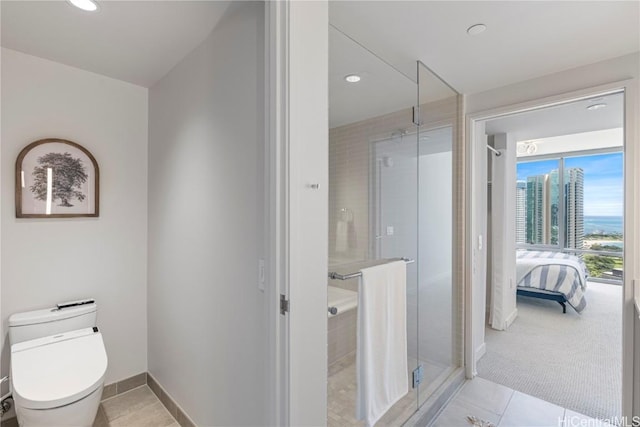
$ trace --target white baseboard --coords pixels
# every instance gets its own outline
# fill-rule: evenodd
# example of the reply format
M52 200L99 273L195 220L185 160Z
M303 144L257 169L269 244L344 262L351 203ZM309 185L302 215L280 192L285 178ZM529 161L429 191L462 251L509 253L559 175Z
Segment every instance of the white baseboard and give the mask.
M516 307L511 314L506 318L505 325L504 329L506 330L515 320L517 317L518 312Z
M475 351L475 358L476 364L480 359L481 357L485 355L486 351L486 343L483 342Z

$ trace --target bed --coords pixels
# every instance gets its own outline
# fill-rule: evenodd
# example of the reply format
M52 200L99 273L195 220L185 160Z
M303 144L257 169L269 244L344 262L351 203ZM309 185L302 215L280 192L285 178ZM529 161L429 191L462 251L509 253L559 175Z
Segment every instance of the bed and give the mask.
M588 272L585 264L579 257L559 252L518 250L516 254L516 271L517 291L518 295L557 301L563 307L563 313L566 313L566 303L572 306L576 312L581 313L586 307L585 295Z

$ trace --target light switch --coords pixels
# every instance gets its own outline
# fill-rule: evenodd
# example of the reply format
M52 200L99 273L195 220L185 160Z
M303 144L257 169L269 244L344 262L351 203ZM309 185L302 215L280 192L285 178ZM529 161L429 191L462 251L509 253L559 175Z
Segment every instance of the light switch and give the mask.
M387 226L386 230L386 234L387 236L391 236L394 235L394 227L392 226Z

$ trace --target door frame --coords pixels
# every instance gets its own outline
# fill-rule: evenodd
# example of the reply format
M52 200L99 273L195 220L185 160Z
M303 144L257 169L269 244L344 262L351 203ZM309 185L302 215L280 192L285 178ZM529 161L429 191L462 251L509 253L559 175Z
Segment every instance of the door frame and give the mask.
M265 197L264 218L265 240L263 247L264 269L258 273L264 277L266 323L267 351L266 414L270 425L289 425L288 370L288 322L280 316L280 294L288 294L286 270L286 223L282 219L287 208L286 191L287 180L286 167L286 151L287 143L286 132L288 112L287 95L287 54L288 2L264 2L265 11L264 28L265 39L264 68L264 94L265 114L264 121L265 139L264 182L263 186Z
M474 173L486 163L486 148L484 155L480 154L480 144L484 145L484 122L489 119L538 109L615 92L623 92L625 101L624 110L624 195L625 199L624 214L624 248L625 269L623 285L622 320L622 415L631 421L634 398L634 327L636 311L634 304L634 287L639 282L636 278L638 267L635 262L640 242L638 229L640 197L635 196L639 175L636 171L640 162L639 156L640 150L634 145L637 141L635 125L637 114L634 95L638 84L632 79L620 81L520 103L508 105L466 115L466 159L469 166L466 180L467 194L467 254L469 261L466 267L466 296L465 361L465 370L467 378L471 379L477 375L476 365L477 359L476 350L484 348L484 338L478 343L477 336L485 327L485 301L474 295L473 289L486 288L486 278L474 276L474 264L478 262L486 262L486 252L479 255L474 244L480 237L477 232L475 221L486 223L486 211L479 209L478 197L486 197L486 192L478 192L473 189L486 188L486 184L472 180Z
M265 262L265 325L267 385L265 402L269 425L327 425L327 306L328 220L328 0L302 1L283 0L265 2L265 75L264 79L265 133L264 189L265 193L265 241L263 247ZM287 309L281 313L281 296L288 302Z

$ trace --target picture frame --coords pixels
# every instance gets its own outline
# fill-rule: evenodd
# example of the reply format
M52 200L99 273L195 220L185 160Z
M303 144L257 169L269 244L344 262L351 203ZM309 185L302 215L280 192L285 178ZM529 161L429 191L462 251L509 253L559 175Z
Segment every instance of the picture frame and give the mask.
M47 138L30 143L20 152L16 161L15 190L16 218L52 218L99 217L99 170L98 163L90 152L79 144L68 140L56 138Z

